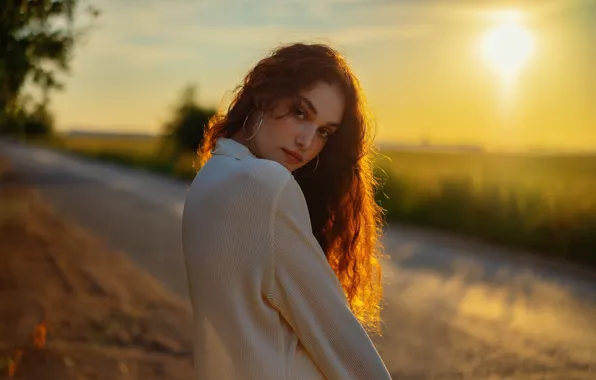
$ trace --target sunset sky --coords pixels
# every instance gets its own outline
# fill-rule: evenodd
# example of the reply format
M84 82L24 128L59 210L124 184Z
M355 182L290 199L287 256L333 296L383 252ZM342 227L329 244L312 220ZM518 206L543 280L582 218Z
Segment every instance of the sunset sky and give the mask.
M94 0L94 4L103 11L95 30L76 52L71 75L66 80L66 90L52 98L58 130L83 129L135 132L158 132L184 86L193 82L199 86L199 102L216 107L239 82L248 69L262 56L279 43L306 41L330 43L346 56L361 81L378 124L377 141L417 142L424 138L436 143L463 143L480 144L490 148L533 148L596 149L596 0L485 1L481 0L251 0L174 0L167 2L160 0ZM507 14L515 14L516 23L532 42L531 53L513 80L504 81L502 66L482 54L487 34L502 26ZM516 47L522 39L515 35L505 45Z

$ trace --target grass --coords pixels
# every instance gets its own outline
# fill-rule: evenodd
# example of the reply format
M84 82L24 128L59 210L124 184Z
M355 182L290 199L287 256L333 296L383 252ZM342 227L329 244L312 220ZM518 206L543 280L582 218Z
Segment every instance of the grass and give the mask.
M193 154L177 155L172 154L167 146L163 145L158 138L146 138L132 137L128 138L116 137L95 137L81 136L71 137L59 136L49 144L53 147L83 156L119 164L168 175L180 179L192 179L197 172L193 167Z
M377 200L386 210L386 221L404 223L446 230L506 246L523 248L596 267L596 156L507 154L472 152L430 152L394 151L385 153L378 162L383 185L377 195ZM192 167L193 155L177 157L167 153L167 148L160 145L157 139L71 137L59 139L55 146L83 155L153 171L188 180L193 178L196 170Z
M383 193L379 194L378 200L387 211L387 220L447 230L507 246L522 248L596 267L596 155L550 155L546 156L517 154L392 152L378 163L385 171Z

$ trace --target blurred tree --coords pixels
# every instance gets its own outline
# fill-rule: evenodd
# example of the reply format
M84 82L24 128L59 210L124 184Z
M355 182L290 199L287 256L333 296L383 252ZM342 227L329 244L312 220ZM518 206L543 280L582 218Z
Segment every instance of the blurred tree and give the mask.
M30 138L39 138L48 136L52 133L54 125L54 117L50 112L46 103L37 103L31 112L28 112L23 124L24 135Z
M74 20L78 7L83 0L2 0L0 11L0 133L10 132L15 110L24 106L18 104L23 87L29 80L34 87L40 88L41 99L37 108L43 110L44 118L48 117L49 92L64 88L56 77L57 72L68 72L74 46L86 33L87 29L75 29ZM100 11L89 5L83 11L93 18L97 17ZM36 117L41 115L39 110ZM38 130L36 126L31 130Z
M24 139L35 139L48 137L52 134L54 123L54 118L48 108L48 102L35 102L30 96L26 95L20 95L16 101L12 101L6 109L4 113L4 118L2 124L3 134Z
M186 86L182 91L181 95L178 102L175 106L172 118L164 124L163 131L164 140L174 149L174 154L194 152L203 140L204 130L209 120L215 113L215 109L200 107L196 101L196 96L197 90L196 86L191 84Z

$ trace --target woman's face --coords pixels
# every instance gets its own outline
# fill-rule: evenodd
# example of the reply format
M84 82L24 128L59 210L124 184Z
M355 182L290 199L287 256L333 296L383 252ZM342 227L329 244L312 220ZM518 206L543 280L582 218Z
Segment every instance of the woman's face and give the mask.
M314 84L311 88L300 93L297 101L289 99L283 101L270 113L264 115L260 129L256 129L260 121L261 114L257 111L251 128L247 128L247 138L257 133L247 144L254 148L256 156L278 162L292 172L300 168L317 157L325 145L329 137L340 127L344 110L344 98L339 86L320 81Z

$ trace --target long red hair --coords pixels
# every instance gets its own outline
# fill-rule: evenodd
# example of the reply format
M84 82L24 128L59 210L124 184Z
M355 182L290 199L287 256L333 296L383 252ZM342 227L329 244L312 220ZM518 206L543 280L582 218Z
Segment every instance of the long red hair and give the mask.
M375 201L375 189L377 181L373 174L374 151L372 123L359 82L344 59L337 51L326 45L297 43L278 47L256 65L246 76L236 91L227 112L218 112L206 127L203 141L197 152L198 167L202 166L210 157L217 140L221 137L230 137L242 127L245 120L253 109L271 111L279 100L297 95L300 91L319 81L337 84L341 87L345 100L345 110L340 128L328 141L320 154L317 168L313 172L315 161L295 171L294 175L306 198L312 223L313 232L344 289L352 311L364 327L373 332L379 332L382 295L381 268L379 261L381 254L380 238L382 221L382 211Z

